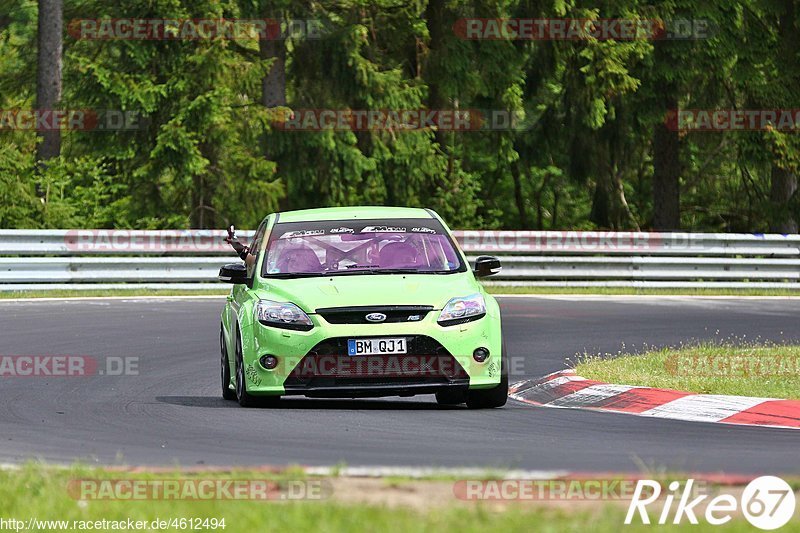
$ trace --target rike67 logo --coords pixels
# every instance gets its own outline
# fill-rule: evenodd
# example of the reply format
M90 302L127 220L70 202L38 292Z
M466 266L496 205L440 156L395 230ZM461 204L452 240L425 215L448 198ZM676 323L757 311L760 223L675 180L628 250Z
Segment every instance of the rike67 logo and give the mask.
M680 524L685 520L694 525L698 524L698 514L710 525L723 525L730 521L734 515L741 513L751 525L763 530L775 530L787 524L794 514L796 503L795 495L789 484L781 478L770 476L762 476L751 481L744 489L738 498L731 494L720 494L709 500L709 494L702 494L692 499L693 494L694 480L690 478L681 489L681 482L675 481L670 483L665 497L661 501L662 487L658 481L648 480L638 480L624 523L629 525L635 521L637 515L643 524L651 524L651 518L648 512L648 506L653 504L653 509L658 515L657 524L662 525L669 523ZM705 510L701 514L698 508L703 506Z

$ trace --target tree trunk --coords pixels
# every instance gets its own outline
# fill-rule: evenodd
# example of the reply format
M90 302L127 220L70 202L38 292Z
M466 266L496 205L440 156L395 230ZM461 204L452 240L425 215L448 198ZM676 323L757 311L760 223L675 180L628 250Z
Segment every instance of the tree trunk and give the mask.
M681 169L680 154L680 140L678 131L668 129L665 121L668 112L677 109L679 89L675 81L666 79L656 80L656 97L660 120L655 124L653 136L653 163L654 167L653 184L653 230L680 230L680 198L679 181ZM655 69L675 68L674 61L668 49L675 43L657 40L654 46Z
M445 0L429 0L425 12L425 17L430 38L429 43L429 53L426 67L423 72L423 76L428 86L428 105L430 110L442 110L446 108L446 100L441 91L437 81L444 74L440 71L441 65L439 54L441 54L444 46L444 32L450 29L446 22L446 7ZM434 132L436 140L442 150L447 154L447 146L444 132L438 129Z
M653 217L653 230L680 230L680 196L679 187L680 165L679 151L680 143L677 131L669 131L663 123L655 125L653 156L654 167L653 186L654 212Z
M791 199L797 190L797 176L790 171L779 167L773 163L771 174L771 186L770 191L771 215L770 231L778 233L797 233L798 229L798 225L789 208L789 204Z
M205 220L204 213L205 208L204 187L204 179L202 175L196 174L192 178L193 185L191 195L191 199L190 228L205 229Z
M771 209L770 231L782 233L797 233L798 225L790 206L790 202L797 189L797 175L789 170L782 168L780 156L775 155L772 163L771 174L770 199ZM778 56L780 60L780 64L791 65L795 62L800 49L794 26L795 16L795 8L793 0L783 0L779 9L781 10L778 23L778 33L780 42ZM783 80L778 80L779 84L785 87L795 87L799 81L794 74L795 70L790 68L782 71ZM787 106L785 98L782 105Z
M511 172L514 184L514 191L515 201L519 216L520 229L529 229L529 224L527 212L525 204L525 198L520 174L519 167L519 162L515 162L511 164Z
M259 41L259 46L260 56L262 60L274 60L267 75L262 80L262 87L261 102L264 107L269 108L286 106L287 102L286 95L286 52L285 41L279 38L274 40L263 39ZM265 139L264 148L264 154L266 158L270 158L270 150Z
M265 107L269 108L281 106L286 106L286 51L285 42L281 39L274 40L260 40L259 45L260 57L265 60L274 59L269 72L262 80L262 95L261 102Z
M204 229L217 227L218 218L214 205L216 192L222 179L219 169L219 148L214 142L201 142L199 148L201 153L209 162L208 167L199 174L195 174L192 178L193 185L191 193L191 204L190 227Z
M640 231L639 224L630 208L625 195L623 180L619 173L615 171L610 177L613 196L613 204L615 207L616 225L617 229L624 229L631 226L635 231Z
M611 210L608 186L605 173L601 172L598 177L594 190L591 210L590 213L590 221L602 229L610 229L612 225L611 220Z
M52 110L56 109L61 98L62 84L62 47L63 9L62 0L39 0L38 23L38 37L37 91L36 104L37 110ZM40 132L41 141L37 147L37 160L41 162L60 156L61 137L59 129L53 130Z
M273 39L260 39L259 44L259 51L261 60L273 60L268 73L262 80L261 103L265 108L287 107L286 74L286 42L280 35ZM266 133L263 138L262 149L265 159L274 160L275 154L270 148L270 134ZM269 8L264 13L265 17L280 21L282 16L280 10ZM290 208L288 193L279 199L279 208L284 211ZM287 184L287 191L290 189Z
M551 224L550 228L553 229L558 227L559 202L560 196L559 192L560 190L557 185L553 187L553 207L552 211ZM544 229L542 226L540 229Z

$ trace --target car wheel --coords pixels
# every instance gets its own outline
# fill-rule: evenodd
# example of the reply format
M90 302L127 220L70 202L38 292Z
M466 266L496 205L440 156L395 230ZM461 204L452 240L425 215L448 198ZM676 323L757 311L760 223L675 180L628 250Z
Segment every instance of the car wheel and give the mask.
M221 326L220 331L221 373L221 379L222 397L226 400L236 400L237 398L236 392L230 388L231 378L229 360L226 347L225 345L223 331Z
M499 385L491 389L475 390L468 391L466 402L468 407L472 409L495 408L504 406L507 402L509 385L508 382L508 372L506 363L507 355L504 344L503 347L501 361L501 379Z
M257 398L251 395L247 391L246 382L244 372L243 356L242 354L241 341L237 338L235 360L235 379L236 389L235 394L241 407L254 407L258 405Z
M445 390L435 393L436 400L439 405L456 405L464 403L467 401L467 391L457 391Z

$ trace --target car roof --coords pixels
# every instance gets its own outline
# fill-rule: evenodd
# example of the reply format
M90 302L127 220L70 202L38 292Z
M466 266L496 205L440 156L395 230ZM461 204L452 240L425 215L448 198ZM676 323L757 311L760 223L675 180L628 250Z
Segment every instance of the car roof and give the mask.
M431 211L420 208L373 206L353 206L349 207L336 207L309 209L281 212L277 221L279 223L336 220L401 218L402 219L428 219L435 218Z

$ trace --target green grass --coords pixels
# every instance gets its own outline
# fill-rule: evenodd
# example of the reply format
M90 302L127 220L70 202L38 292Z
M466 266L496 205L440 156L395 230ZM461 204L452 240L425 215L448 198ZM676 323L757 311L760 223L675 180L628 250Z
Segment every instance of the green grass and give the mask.
M724 342L720 343L708 343L646 351L638 355L621 354L600 356L583 354L576 366L577 373L585 378L610 383L673 389L690 392L795 399L800 399L800 345L738 344Z
M449 531L468 532L507 531L580 532L584 531L615 532L623 529L627 531L652 531L653 526L641 525L623 526L626 505L616 502L585 506L561 505L512 504L500 508L454 500L452 494L443 496L430 511L406 507L347 503L348 494L338 495L323 501L278 502L234 501L180 501L144 500L128 501L93 500L79 502L69 495L66 488L72 479L163 479L188 474L123 474L82 467L56 469L38 465L29 465L19 470L0 471L0 518L7 519L110 521L185 518L225 518L225 532L277 530L282 531L348 532L365 531ZM244 471L224 474L203 474L202 478L245 479L273 479L285 482L287 475L266 475L262 473ZM737 518L719 531L735 532L751 530L741 518ZM659 531L697 530L697 526L658 526ZM782 531L799 531L798 522L794 520Z
M791 296L800 297L800 290L784 289L716 289L708 288L686 289L670 289L618 288L586 288L576 287L572 288L550 287L525 287L488 285L486 290L493 294L565 294L588 295L650 295L681 296L685 295L692 296Z
M492 285L486 287L491 294L523 294L538 295L561 294L590 295L654 295L677 296L683 295L706 296L791 296L800 297L800 290L718 289L648 289L626 288L572 288L499 286ZM7 291L0 291L0 299L37 298L111 297L160 296L227 295L230 288L220 285L220 289L184 290L150 289L68 290Z
M186 290L144 289L121 289L99 290L85 289L87 290L52 290L30 291L16 291L0 292L0 299L39 298L63 298L86 297L122 297L145 296L184 296L215 295L224 296L230 292L230 286L225 287L221 285L219 289Z

